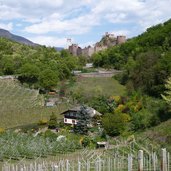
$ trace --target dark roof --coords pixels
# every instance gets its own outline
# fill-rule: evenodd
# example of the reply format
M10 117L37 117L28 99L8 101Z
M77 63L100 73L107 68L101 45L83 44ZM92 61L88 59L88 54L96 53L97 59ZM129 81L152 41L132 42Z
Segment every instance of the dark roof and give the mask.
M90 117L94 117L96 115L100 116L103 115L94 109L90 107L86 107L86 109L88 113L90 116ZM77 107L72 108L65 111L60 114L65 114L69 112L70 111L75 112L79 112L81 110L81 106L77 106Z

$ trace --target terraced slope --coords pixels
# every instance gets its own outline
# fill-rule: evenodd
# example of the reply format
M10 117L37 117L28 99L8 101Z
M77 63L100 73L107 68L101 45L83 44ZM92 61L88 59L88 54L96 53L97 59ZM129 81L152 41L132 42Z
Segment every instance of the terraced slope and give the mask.
M48 119L52 112L56 114L58 114L62 111L66 109L66 105L62 105L51 108L47 108L43 106L44 104L44 100L43 96L39 94L38 90L36 90L25 88L19 84L20 83L16 80L1 80L0 78L0 128L10 128L18 126L36 123L38 123L39 120L44 119Z

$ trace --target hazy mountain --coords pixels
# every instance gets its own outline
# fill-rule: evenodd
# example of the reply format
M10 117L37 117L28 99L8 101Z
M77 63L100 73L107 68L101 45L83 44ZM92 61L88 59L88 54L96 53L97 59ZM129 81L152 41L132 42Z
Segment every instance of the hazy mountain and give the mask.
M63 47L53 47L58 51L60 51L64 49Z
M3 37L17 42L28 45L33 46L37 45L36 44L25 38L17 35L15 35L6 30L2 29L0 29L0 37Z

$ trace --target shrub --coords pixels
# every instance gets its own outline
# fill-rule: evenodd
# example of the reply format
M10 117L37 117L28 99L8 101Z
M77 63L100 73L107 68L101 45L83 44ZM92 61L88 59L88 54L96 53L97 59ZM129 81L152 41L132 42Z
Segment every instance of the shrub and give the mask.
M57 117L53 112L50 116L50 119L48 123L48 128L51 129L56 129L57 127Z
M48 124L48 120L44 118L40 120L39 119L38 125L47 125Z
M91 141L89 137L87 137L87 136L83 138L82 143L83 147L85 147L89 146Z
M4 128L0 128L0 134L1 134L5 133L5 129Z
M117 136L121 134L127 130L129 121L131 120L131 118L128 114L120 113L115 114L109 113L104 116L102 120L102 124L107 134L111 136Z
M56 140L57 136L55 133L50 130L47 130L44 134L44 136L54 140Z

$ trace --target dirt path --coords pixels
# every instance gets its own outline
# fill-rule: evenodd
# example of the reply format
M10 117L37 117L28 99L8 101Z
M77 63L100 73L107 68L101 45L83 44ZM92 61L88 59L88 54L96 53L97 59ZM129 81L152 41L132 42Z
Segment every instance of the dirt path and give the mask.
M115 70L98 70L97 72L85 73L79 73L74 75L85 77L111 77L117 74L122 72L123 71Z

